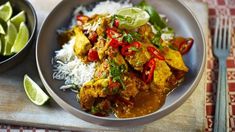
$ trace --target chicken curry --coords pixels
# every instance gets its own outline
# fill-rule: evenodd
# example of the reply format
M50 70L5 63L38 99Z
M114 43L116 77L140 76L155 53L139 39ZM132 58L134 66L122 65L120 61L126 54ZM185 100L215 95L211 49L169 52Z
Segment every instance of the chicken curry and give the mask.
M77 25L60 36L61 41L67 41L71 36L75 36L74 52L78 58L82 60L85 63L94 62L96 63L96 67L93 79L83 85L77 95L78 100L82 108L86 111L98 116L107 116L111 113L120 118L128 118L142 116L156 111L164 104L167 94L175 88L182 81L184 76L189 70L183 60L182 55L186 54L192 46L193 42L193 38L173 37L175 36L166 39L158 34L149 22L142 24L134 29L126 29L121 26L122 16L105 14L100 15L96 14L91 17L86 16L81 13L81 14L77 16ZM171 31L169 27L167 31Z

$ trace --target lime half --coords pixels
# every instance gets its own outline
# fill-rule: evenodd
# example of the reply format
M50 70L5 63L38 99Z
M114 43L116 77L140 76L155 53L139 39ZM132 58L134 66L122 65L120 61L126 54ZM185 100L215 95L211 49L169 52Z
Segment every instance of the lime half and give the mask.
M24 82L24 88L27 95L32 102L37 105L43 105L49 98L50 97L46 94L45 93L31 78L28 75L24 75L24 79L23 84Z
M17 53L21 51L25 46L29 38L29 31L25 23L23 21L20 25L18 34L17 35L16 39L13 46L11 50L11 52Z
M9 21L7 23L7 33L5 37L5 42L4 51L3 55L6 56L12 55L13 53L12 54L11 49L15 41L17 34L17 30L15 26Z
M127 29L129 30L134 29L145 24L149 21L150 17L148 13L145 11L139 8L135 7L126 7L128 8L123 8L117 11L116 15L121 16L120 18L119 27L122 28ZM121 19L122 18L124 19Z
M21 23L26 21L25 11L22 11L15 16L11 18L11 22L17 27L18 30L19 28Z
M13 12L10 2L6 2L6 3L0 6L0 18L4 20L4 21L8 21L11 17Z

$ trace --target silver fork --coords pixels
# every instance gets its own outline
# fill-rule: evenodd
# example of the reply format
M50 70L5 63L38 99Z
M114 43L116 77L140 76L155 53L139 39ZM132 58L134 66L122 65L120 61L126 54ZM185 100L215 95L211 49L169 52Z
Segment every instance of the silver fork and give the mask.
M223 16L225 17L218 17L216 20L216 25L213 43L213 47L214 55L218 58L219 64L218 83L217 88L216 107L214 121L214 126L213 131L216 132L226 132L227 130L227 76L226 71L227 67L226 64L226 60L229 54L230 49L231 37L231 19L227 16Z

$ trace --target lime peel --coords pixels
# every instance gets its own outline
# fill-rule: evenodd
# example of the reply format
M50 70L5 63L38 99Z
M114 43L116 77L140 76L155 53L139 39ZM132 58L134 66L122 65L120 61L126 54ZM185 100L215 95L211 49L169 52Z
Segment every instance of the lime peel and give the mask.
M23 81L24 87L26 94L31 101L35 104L38 105L42 105L46 102L48 101L49 97L34 81L26 74L24 75L24 79Z

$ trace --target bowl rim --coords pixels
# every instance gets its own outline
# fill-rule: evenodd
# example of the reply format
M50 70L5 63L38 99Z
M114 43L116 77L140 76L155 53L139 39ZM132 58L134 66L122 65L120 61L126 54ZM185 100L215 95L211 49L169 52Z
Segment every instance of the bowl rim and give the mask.
M34 8L30 2L26 0L23 0L22 3L23 3L27 6L29 7L30 11L32 11L34 22L35 20L35 24L33 25L32 34L31 32L30 37L25 45L23 49L20 50L20 52L16 53L8 58L2 61L0 61L0 65L4 64L5 63L9 62L16 57L23 51L24 51L25 48L28 47L28 46L33 39L35 35L37 30L37 26L38 22L37 21L37 17L36 12Z
M203 50L202 63L201 63L199 71L194 81L193 82L183 95L179 98L173 103L162 109L160 109L152 113L142 116L131 118L117 118L101 117L93 115L84 111L78 109L72 106L59 97L52 89L47 82L42 73L39 63L38 53L38 49L39 41L41 34L40 34L47 20L56 10L56 9L61 7L65 1L61 1L56 5L43 22L40 28L39 33L37 37L36 46L35 50L36 50L35 54L37 67L40 78L43 84L48 92L59 106L60 106L65 110L69 111L71 114L75 115L83 120L96 124L107 126L131 126L131 124L119 124L117 125L113 124L109 125L105 124L102 124L102 122L98 123L97 121L112 121L118 123L116 122L125 121L132 121L141 120L145 118L149 118L149 120L145 120L144 123L134 123L139 125L149 123L157 119L159 119L165 116L174 111L186 101L196 88L199 83L204 72L205 67L206 63L206 43L204 33L200 24L197 18L190 8L188 7L184 1L176 1L188 11L197 24L198 27L200 31L200 35L202 39L203 45ZM156 114L159 114L158 118L156 118ZM155 114L155 118L150 118L154 116ZM171 108L176 108L174 109L169 109ZM77 114L74 113L76 112Z

